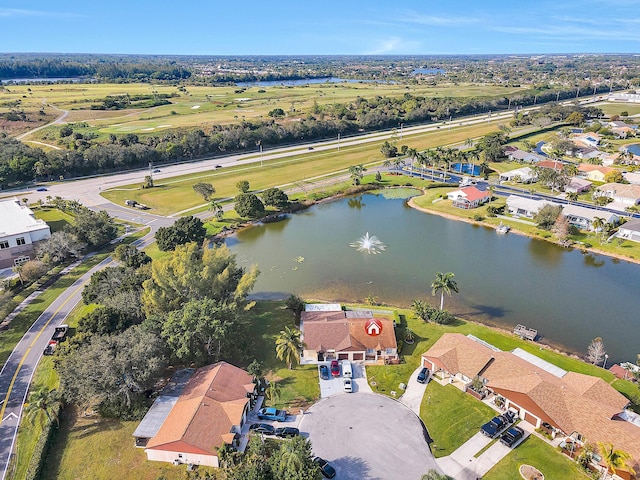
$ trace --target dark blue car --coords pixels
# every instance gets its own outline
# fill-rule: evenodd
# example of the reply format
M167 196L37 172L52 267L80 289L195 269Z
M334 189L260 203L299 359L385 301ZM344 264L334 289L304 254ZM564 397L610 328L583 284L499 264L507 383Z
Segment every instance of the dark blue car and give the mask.
M495 437L500 430L506 426L506 424L502 416L495 416L491 421L484 424L481 428L481 432L485 435L491 438Z
M426 383L429 374L429 370L425 367L424 368L423 367L418 375L417 380L418 382L423 384Z
M525 433L523 429L519 427L515 426L510 428L502 435L500 440L502 444L506 445L508 447L512 447L523 437Z

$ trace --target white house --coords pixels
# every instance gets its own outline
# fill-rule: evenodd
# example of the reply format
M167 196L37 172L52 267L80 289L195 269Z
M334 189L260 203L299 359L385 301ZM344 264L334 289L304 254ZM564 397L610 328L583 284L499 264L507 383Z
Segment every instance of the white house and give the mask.
M538 178L536 173L529 167L520 168L501 173L499 177L500 181L504 181L525 183L529 183L536 182Z
M583 145L590 147L598 147L602 139L600 135L596 133L589 132L587 133L579 134L574 137L575 141L580 143Z
M623 173L623 178L631 184L633 184L640 185L640 173L630 172L626 172L628 173Z
M556 205L552 202L528 198L515 195L511 195L507 198L506 203L507 211L512 215L519 217L533 218L537 214L540 209L546 205Z
M618 231L617 236L621 238L631 240L636 242L640 242L640 219L634 219L625 223L619 227Z
M518 149L508 152L508 158L513 161L517 161L525 163L536 163L547 158L536 153L528 152Z
M589 190L592 184L590 181L576 177L571 177L569 180L569 184L566 185L564 190L568 193L580 193L585 192Z
M594 230L593 225L594 218L601 218L606 223L616 224L620 221L620 217L613 213L601 210L597 210L575 205L567 205L563 207L562 213L572 225L584 230Z
M35 257L34 245L49 238L51 234L49 226L42 220L36 219L33 211L16 199L0 201L0 268L7 268L19 265Z
M486 191L482 191L473 186L469 186L447 193L448 199L453 200L453 205L459 208L468 209L475 208L489 201L491 196Z

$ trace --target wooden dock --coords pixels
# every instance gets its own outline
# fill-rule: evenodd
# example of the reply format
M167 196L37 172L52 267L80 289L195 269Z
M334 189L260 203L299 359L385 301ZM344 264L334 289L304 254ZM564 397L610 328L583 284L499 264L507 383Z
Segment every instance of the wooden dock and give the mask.
M537 338L538 334L537 330L529 328L522 324L518 324L514 329L514 334L518 336L523 339L533 341Z

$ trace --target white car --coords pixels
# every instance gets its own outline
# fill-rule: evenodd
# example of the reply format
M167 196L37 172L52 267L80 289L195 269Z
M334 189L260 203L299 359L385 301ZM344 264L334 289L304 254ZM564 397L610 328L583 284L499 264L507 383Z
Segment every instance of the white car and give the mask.
M351 378L344 378L343 381L343 388L346 393L352 393L353 391L353 384Z

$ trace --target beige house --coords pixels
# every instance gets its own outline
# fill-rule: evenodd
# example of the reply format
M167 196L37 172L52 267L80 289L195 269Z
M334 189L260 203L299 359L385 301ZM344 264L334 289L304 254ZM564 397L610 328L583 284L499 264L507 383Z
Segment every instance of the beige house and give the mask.
M385 318L377 318L369 311L352 311L335 310L331 311L306 311L301 313L301 329L303 334L302 338L305 345L302 355L304 363L315 363L334 359L378 363L394 363L398 361L397 345L393 321Z
M520 349L509 352L502 351L477 339L454 333L445 333L422 357L422 365L430 369L437 378L450 379L465 391L474 379L478 378L492 394L503 399L504 408L516 411L521 419L538 428L544 423L550 425L556 434L573 435L595 444L599 442L612 443L633 456L636 471L640 457L640 427L626 420L625 407L629 404L629 400L600 378L573 372L568 372Z
M148 460L191 465L219 466L217 451L224 443L239 448L243 426L257 396L256 385L253 381L253 377L243 370L224 361L197 369L180 390L179 395L161 395L156 401L134 433L137 446L144 447Z
M578 166L578 170L583 177L593 182L600 182L602 183L606 181L605 179L606 175L613 172L618 171L617 169L610 167L588 164L581 164Z
M599 196L604 196L612 199L616 203L625 206L633 206L640 203L640 185L631 184L607 183L597 188L594 195Z

